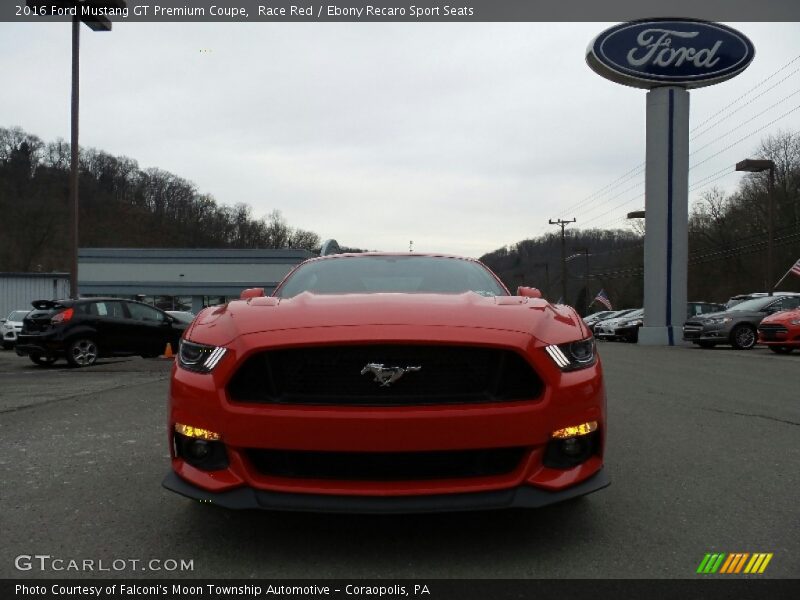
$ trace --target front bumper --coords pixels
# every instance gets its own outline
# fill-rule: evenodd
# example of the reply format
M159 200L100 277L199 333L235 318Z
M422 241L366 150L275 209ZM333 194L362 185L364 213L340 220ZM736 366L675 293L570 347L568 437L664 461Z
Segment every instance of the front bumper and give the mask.
M529 400L470 404L381 406L280 404L231 401L225 386L251 352L261 350L260 339L238 338L211 374L198 374L174 366L170 390L170 414L168 422L174 476L185 484L164 484L170 489L201 499L249 497L249 505L272 507L274 498L300 502L300 510L315 510L330 498L347 497L346 506L415 506L415 499L435 498L429 510L459 510L462 498L480 498L462 510L516 505L524 500L526 506L535 506L532 495L548 503L573 496L602 470L605 439L605 393L600 362L585 369L562 373L540 343L536 345L526 333L493 331L492 338L497 347L520 350L528 359L545 385L540 395ZM298 453L403 453L488 451L514 447L524 451L513 469L409 475L390 480L359 474L339 477L336 473L319 474L266 468L252 457L254 451L282 451ZM219 433L229 461L225 468L206 471L191 465L176 448L174 429L178 423ZM593 420L599 424L592 456L579 464L556 467L545 455L553 431ZM321 332L298 330L271 333L271 342L279 348L318 340ZM433 342L473 342L476 333L457 329L440 328L430 334ZM419 335L400 326L384 326L380 338L399 342L419 340ZM339 336L353 336L352 330L329 328L323 332L326 342L340 343Z
M422 513L491 510L513 508L536 508L582 496L607 487L611 482L604 468L590 478L570 488L558 491L548 491L524 485L509 489L455 494L441 494L421 496L391 496L387 497L307 494L278 492L242 487L222 492L211 492L188 483L171 470L161 484L167 489L192 499L230 509L258 509L309 512L380 514Z
M758 329L758 343L768 346L778 346L796 348L800 348L800 330L796 327L792 328L788 325L783 325L779 326L769 326L765 327L761 326Z
M721 325L717 326L701 324L690 324L686 323L683 328L683 340L694 343L701 342L729 343L730 338L731 328L725 325Z

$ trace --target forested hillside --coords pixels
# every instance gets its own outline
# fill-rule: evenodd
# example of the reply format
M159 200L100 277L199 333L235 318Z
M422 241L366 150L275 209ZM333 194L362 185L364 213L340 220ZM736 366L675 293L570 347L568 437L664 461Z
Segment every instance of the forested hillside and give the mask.
M749 156L773 160L775 164L774 217L774 277L772 283L767 281L766 273L769 194L769 174L765 172L746 175L734 193L727 195L717 188L711 188L692 206L689 218L689 300L723 301L737 293L767 290L800 256L800 133L784 132L764 139ZM600 289L605 289L615 307L641 306L643 293L643 220L629 230L579 230L581 218L578 214L576 224L566 229L566 255L574 257L567 262L567 302L583 310L587 292L591 301ZM482 260L499 274L507 285L513 288L522 283L540 287L549 299L558 300L561 295L560 231L502 248L483 256ZM800 279L789 276L778 290L800 291ZM582 254L588 248L588 261ZM592 310L600 310L600 305L593 305Z
M142 169L135 160L91 149L80 149L80 246L87 247L284 248L289 246L310 249L319 248L320 240L316 233L290 227L278 210L261 219L253 216L250 207L244 204L228 206L197 190L194 184L171 173L155 168ZM69 227L68 185L70 145L62 141L48 143L18 128L0 129L0 271L63 271L68 269Z

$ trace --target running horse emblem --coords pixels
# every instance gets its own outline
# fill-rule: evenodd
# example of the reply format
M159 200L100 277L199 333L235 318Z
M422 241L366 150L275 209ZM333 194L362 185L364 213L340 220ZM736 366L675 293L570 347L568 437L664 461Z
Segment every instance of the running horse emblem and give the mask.
M407 373L412 372L420 371L422 366L408 366L404 368L398 366L386 367L382 364L376 363L369 363L361 369L361 376L371 372L374 376L374 381L380 384L381 387L388 387Z

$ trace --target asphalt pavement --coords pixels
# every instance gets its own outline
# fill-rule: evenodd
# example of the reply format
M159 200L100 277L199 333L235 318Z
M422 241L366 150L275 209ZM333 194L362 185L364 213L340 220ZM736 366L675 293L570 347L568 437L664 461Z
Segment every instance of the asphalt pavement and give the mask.
M706 552L769 552L775 555L762 577L800 577L800 444L800 353L780 357L762 348L751 350L646 347L610 342L599 344L607 383L609 428L606 463L613 485L580 500L541 509L435 515L374 516L230 511L179 497L160 487L168 466L166 403L170 361L114 358L89 369L39 368L9 352L0 352L0 577L21 577L366 578L493 578L692 577ZM41 562L54 560L92 562L94 571L40 569ZM172 571L173 561L192 561L192 569ZM50 559L16 558L44 554Z

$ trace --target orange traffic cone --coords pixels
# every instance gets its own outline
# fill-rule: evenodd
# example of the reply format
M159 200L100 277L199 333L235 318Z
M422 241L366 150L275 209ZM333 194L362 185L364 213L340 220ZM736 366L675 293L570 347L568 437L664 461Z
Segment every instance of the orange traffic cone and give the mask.
M169 359L174 359L174 354L172 348L171 343L167 343L164 351L160 358Z

